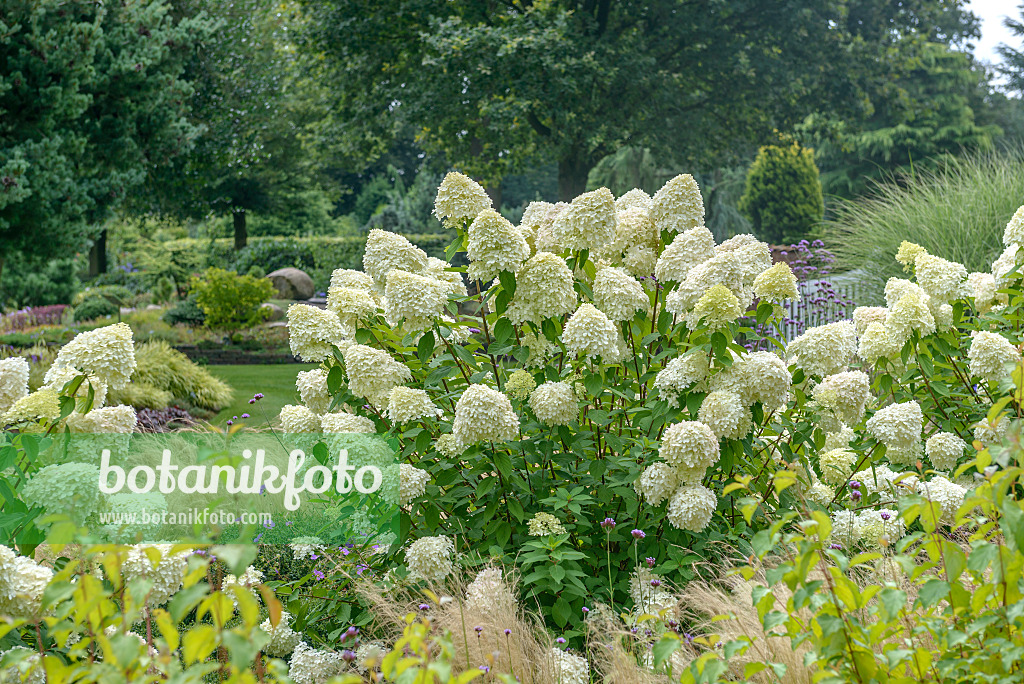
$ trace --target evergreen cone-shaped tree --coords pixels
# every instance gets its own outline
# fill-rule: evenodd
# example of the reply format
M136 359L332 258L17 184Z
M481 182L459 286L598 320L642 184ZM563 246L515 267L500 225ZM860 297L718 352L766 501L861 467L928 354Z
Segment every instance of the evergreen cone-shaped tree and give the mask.
M747 174L745 189L739 203L739 209L751 219L758 238L776 244L798 240L822 219L824 211L822 189L813 151L794 142L787 146L762 146Z

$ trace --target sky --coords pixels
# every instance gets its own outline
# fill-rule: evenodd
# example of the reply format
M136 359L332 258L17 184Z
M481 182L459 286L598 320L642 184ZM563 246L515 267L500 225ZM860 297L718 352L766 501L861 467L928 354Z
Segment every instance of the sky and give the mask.
M1010 31L1002 23L1003 18L1008 15L1019 19L1021 0L971 0L968 7L981 21L981 37L975 47L975 55L979 60L997 63L1001 61L995 48L1001 43L1006 43L1017 46L1019 39L1014 37Z

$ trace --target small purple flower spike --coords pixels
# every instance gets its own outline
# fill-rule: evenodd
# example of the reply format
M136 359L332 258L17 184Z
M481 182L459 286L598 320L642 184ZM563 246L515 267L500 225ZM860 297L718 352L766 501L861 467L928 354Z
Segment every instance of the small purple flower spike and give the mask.
M606 530L609 531L614 528L616 524L614 520L610 517L606 517L600 524L601 527Z
M861 486L860 482L855 480L851 480L849 484L850 488L854 490L858 490Z
M589 613L590 609L588 607L584 606L583 608L582 606L582 612L585 614Z
M481 626L477 626L474 628L477 634L479 634L482 632L483 628Z
M655 578L650 581L651 586L656 588L660 586L661 586L662 583L660 579Z
M656 563L656 559L653 557L647 557L646 556L645 561L648 567L652 568L654 567Z
M633 538L636 540L640 540L645 538L645 534L642 530L638 529L633 529L631 533Z
M250 414L246 413L241 414L241 418L245 419L250 418Z
M839 550L843 549L841 544L834 543L829 545L829 549L834 550Z
M425 611L429 609L429 605L427 604L419 604L419 608L421 611Z
M508 636L511 634L511 630L508 628L506 628L503 630L505 635Z
M850 497L853 501L858 501L862 498L861 492L855 490L851 492Z
M556 643L560 644L564 644L566 643L566 639L562 637L558 637L556 640Z
M883 521L887 521L891 518L891 514L887 512L882 512L881 511L880 516Z

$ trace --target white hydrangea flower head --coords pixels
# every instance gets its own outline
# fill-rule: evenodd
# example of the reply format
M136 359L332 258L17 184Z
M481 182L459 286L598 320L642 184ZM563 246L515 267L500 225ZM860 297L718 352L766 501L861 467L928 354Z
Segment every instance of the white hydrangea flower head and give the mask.
M45 466L35 473L24 485L21 492L24 501L30 506L38 506L43 508L50 514L68 515L80 525L89 517L99 512L103 503L97 485L100 473L97 466L85 463L68 462Z
M832 526L831 539L840 543L846 548L853 547L861 538L858 516L853 511L845 509L840 509L831 514Z
M628 191L615 200L616 211L621 212L633 209L640 209L648 213L651 211L653 204L652 198L643 189L635 188Z
M532 201L527 206L524 212L518 228L532 250L536 248L536 236L541 226L549 223L548 218L555 205L551 203L543 201Z
M1019 244L1012 244L1007 247L996 261L992 264L992 272L995 280L998 286L1002 287L1006 282L1010 273L1016 271L1019 255Z
M795 364L809 375L824 377L845 371L848 364L857 351L857 338L853 321L840 321L807 329L804 333L792 341L788 349L791 359L795 358Z
M528 531L531 536L543 536L564 534L566 531L561 522L552 514L545 512L537 512L528 523Z
M935 504L941 508L941 519L947 523L953 523L957 511L963 503L967 492L965 488L952 482L947 477L935 476L926 482L922 481L917 484L918 492L922 497Z
M406 566L413 577L434 584L442 581L455 570L453 559L455 547L451 539L445 536L429 536L418 539L411 544L405 553Z
M950 471L954 469L967 448L967 444L958 435L948 432L939 432L928 438L925 445L925 452L933 467L939 470Z
M922 426L924 418L920 405L914 400L901 403L891 404L878 410L866 423L867 430L879 441L883 443L889 449L911 449L920 443Z
M752 286L758 275L770 269L772 265L771 248L767 243L760 241L754 236L750 234L740 234L728 239L715 247L716 255L732 254L738 258L739 267L746 286Z
M562 340L568 352L585 358L601 357L606 363L617 363L625 354L625 344L614 322L592 304L584 303L572 315L566 324L562 334Z
M655 377L654 385L659 391L659 396L665 400L674 407L679 407L678 396L691 386L706 379L709 373L710 365L708 354L701 350L695 350L682 356L672 359Z
M857 472L852 475L850 480L859 482L868 494L873 493L881 493L890 495L902 485L903 481L899 483L894 482L903 474L894 471L884 464L879 464ZM913 479L913 486L916 487L916 479Z
M387 274L384 301L385 318L390 326L395 327L404 321L403 327L408 333L430 329L434 321L442 315L453 287L451 283L431 277L396 269Z
M639 278L652 278L655 272L658 259L658 255L655 249L642 245L634 245L626 249L621 261L623 269L632 276Z
M556 216L550 229L556 242L562 249L575 250L586 249L596 255L615 239L617 217L614 196L607 188L602 188L582 194L573 199L568 208Z
M646 467L634 484L634 490L650 504L656 506L668 500L681 483L677 470L665 463L658 462Z
M45 420L51 422L58 420L60 416L60 406L58 393L51 389L41 389L17 400L4 414L2 422L7 425L12 425L26 421L31 421Z
M291 304L287 311L289 342L292 353L308 363L318 363L332 356L332 345L342 349L348 336L338 316L333 312L304 304Z
M226 575L222 583L222 590L226 591L229 587L237 585L251 590L255 588L264 581L264 576L262 572L250 565L246 567L241 576L236 576L232 574Z
M321 538L309 536L295 537L288 545L291 549L296 560L302 560L308 558L312 558L328 549Z
M383 292L386 284L386 276L393 270L397 269L420 274L427 268L428 256L423 250L415 246L405 237L392 232L374 228L368 234L363 259L364 271L372 278L378 292Z
M481 212L473 221L468 230L467 258L470 262L468 273L470 279L487 283L498 277L501 271L517 272L530 255L530 248L520 231L496 211L488 209Z
M558 202L550 207L547 212L546 216L540 217L538 213L536 233L534 235L534 247L536 251L546 251L558 254L563 252L564 248L559 242L558 237L553 229L555 219L570 207L569 203L563 202Z
M130 434L134 432L137 425L137 414L133 406L118 405L93 409L85 414L73 413L66 418L66 425L72 433L101 434Z
M516 283L515 292L506 314L511 322L515 324L531 321L538 324L547 318L557 318L572 312L577 308L577 297L573 287L573 277L572 273L562 258L549 252L539 251L525 263L516 275Z
M466 388L456 404L452 432L461 450L480 441L502 442L516 438L520 418L515 413L507 396L500 392L481 384L473 384Z
M325 413L329 408L331 400L327 384L327 374L322 368L316 368L308 371L300 371L296 377L296 386L303 404L313 412L319 414Z
M934 333L936 329L935 319L930 306L931 298L918 287L916 290L907 290L889 306L885 322L885 327L889 334L900 347L909 339L914 331L918 331L922 337Z
M377 408L382 409L386 408L393 388L412 381L411 370L404 364L392 358L387 352L364 345L352 344L343 351L346 371L349 379L349 390L355 395L366 399Z
M824 507L828 506L835 498L835 490L829 485L819 481L815 481L805 492L805 497L810 501Z
M305 406L301 405L284 405L279 414L279 421L282 431L288 434L321 432L321 417Z
M23 646L15 646L5 651L0 651L0 659L9 653L25 651L26 655L17 665L13 665L0 671L0 682L14 684L47 684L47 675L43 663L43 655ZM0 613L4 613L1 608Z
M854 430L843 423L837 431L827 433L825 439L824 450L829 451L835 449L848 447L856 437Z
M1021 362L1021 352L1004 337L997 333L976 330L972 332L972 339L968 353L969 365L971 374L987 381L996 381L1009 375L1007 365Z
M550 681L560 684L587 684L591 681L589 665L586 658L564 651L558 648L551 648L550 652L552 676L555 678Z
M657 280L663 283L670 282L682 282L692 269L715 256L715 242L712 233L705 226L700 226L685 231L677 235L664 251L658 259L655 273Z
M400 488L399 499L400 505L407 506L425 493L426 486L430 479L429 472L415 467L409 464L400 463L399 484Z
M450 284L450 293L459 296L466 296L468 292L461 272L449 270L448 269L453 268L450 263L434 257L428 257L425 275Z
M870 548L887 547L899 541L905 534L905 525L896 510L882 508L877 510L864 510L859 513L857 519L857 526L861 542Z
M517 369L511 373L505 383L504 392L509 397L518 401L526 401L537 385L535 380L532 374L522 369Z
M819 469L821 473L821 479L832 485L842 485L850 478L857 460L857 454L847 448L839 448L819 454Z
M32 619L40 616L43 594L54 573L50 568L38 564L30 558L18 555L10 548L0 545L0 615L7 615L14 618Z
M85 379L73 394L64 394L67 384L83 374L83 373L74 368L66 366L55 370L50 375L50 379L39 389L49 389L63 396L71 396L82 399L86 398L91 387L93 394L93 408L100 408L104 406L108 390L106 383L95 375L87 375Z
M291 629L292 615L286 611L281 611L277 627L273 626L269 617L260 625L260 629L270 637L270 642L262 649L266 654L275 658L285 658L290 655L302 640L302 633Z
M733 251L719 254L691 268L684 279L679 283L677 288L671 291L666 299L666 310L681 315L693 308L705 293L715 285L722 285L729 289L737 298L741 306L745 307L751 303L753 296L752 284L753 276L748 283L745 274L746 268L742 262L743 256L738 252Z
M923 444L919 441L913 444L901 445L887 446L885 456L891 464L898 465L909 466L916 465L918 461L922 459L924 454L923 449Z
M714 492L700 484L684 484L672 496L667 509L667 516L670 523L677 529L682 529L694 532L701 532L709 523L717 507L717 498Z
M681 233L692 228L704 226L704 205L699 186L691 174L680 174L669 180L653 197L651 209L651 216L660 233L666 231Z
M190 549L177 549L171 544L148 544L131 547L121 566L121 572L126 582L142 578L151 580L152 586L146 600L147 606L156 606L163 605L181 588L187 567L188 558L192 553ZM150 555L159 556L156 560L151 559Z
M1024 206L1020 206L1016 211L1004 229L1003 240L1004 245L1008 246L1024 244Z
M575 392L571 384L560 381L556 382L550 381L539 385L531 394L528 402L531 409L540 421L550 426L561 425L571 425L577 420L579 413L578 400Z
M333 270L330 282L330 287L346 287L366 290L371 293L375 291L375 284L372 277L365 272L352 269L346 269L341 268Z
M707 395L701 405L698 414L698 420L707 425L718 438L729 439L741 439L749 433L753 426L751 412L742 402L738 394L727 390L716 390Z
M136 367L135 352L131 328L125 323L118 323L78 334L75 338L62 347L43 381L48 384L58 371L66 366L101 379L110 389L122 389L128 384Z
M631 320L638 311L647 311L650 307L650 300L642 285L634 278L626 273L621 268L603 267L597 271L593 286L593 304L613 321L622 321Z
M848 371L827 376L813 389L812 394L815 401L823 408L830 411L840 422L851 425L857 424L864 415L866 404L871 397L870 390L870 379L867 374L862 371Z
M617 261L630 247L642 246L654 249L659 246L660 236L650 217L649 211L641 207L634 207L626 210L617 210L617 219L616 232L614 238L601 252Z
M895 361L899 355L905 340L901 342L890 335L884 324L876 321L869 324L866 329L860 336L857 353L861 360L869 366L873 366L880 359L886 358Z
M466 609L473 611L477 611L485 615L506 616L517 609L517 602L503 578L501 569L497 567L487 567L480 571L466 589Z
M387 409L389 420L395 424L400 424L423 419L429 417L440 417L441 411L430 398L424 390L414 389L402 386L395 386L390 392Z
M796 277L788 263L780 262L755 277L753 284L754 294L760 299L777 305L784 300L796 300L800 298Z
M969 274L963 265L928 254L921 254L915 260L915 272L918 284L933 298L945 303L970 295L966 282Z
M0 414L4 413L18 400L28 395L29 369L28 361L21 357L11 357L6 359L0 359Z
M968 275L968 286L974 299L975 310L980 314L989 312L996 303L1006 304L1007 296L1003 294L998 294L995 278L991 273L974 272Z
M720 452L718 439L709 426L697 421L683 421L669 426L663 433L660 451L661 457L672 466L693 469L707 468L717 462Z
M344 412L328 413L320 416L321 427L323 432L332 434L351 433L372 434L376 434L376 428L372 420L364 417Z
M692 311L686 313L685 318L687 325L690 329L696 329L702 322L709 330L714 331L726 327L740 317L743 313L743 308L738 298L727 287L717 283L707 290L698 301ZM666 308L673 313L684 313L676 311L666 301Z
M973 435L975 440L982 442L986 446L1003 443L1008 433L1011 422L1005 415L1001 415L997 419L995 423L991 423L986 419L975 425Z
M941 332L950 329L953 323L953 309L952 305L945 303L938 304L936 299L932 298L930 302L929 307L935 322L936 330Z
M346 663L340 653L323 650L315 649L300 641L295 647L289 660L288 677L296 684L323 684L335 675L339 675L344 671Z
M921 255L927 255L928 253L926 249L918 244L909 242L904 240L901 243L895 256L896 261L903 265L905 271L909 271L916 262L917 257Z
M332 285L328 288L327 305L327 310L336 315L346 329L353 330L357 327L359 321L371 319L377 313L378 305L374 293L363 288Z
M388 651L383 645L375 642L367 642L359 645L355 652L355 659L354 664L357 670L361 673L366 673L372 669L376 671L379 669Z
M453 434L447 433L439 436L435 444L435 448L438 453L448 458L455 458L462 454L465 448L463 445L461 445Z
M912 294L926 304L931 297L918 284L906 279L892 277L887 280L884 290L884 294L887 307L891 308L894 304L907 294Z
M784 360L772 352L761 351L734 356L733 365L722 370L711 379L711 390L729 390L737 393L745 406L750 406L759 401L767 410L775 410L787 403L792 382L792 376Z
M872 323L878 323L883 324L888 314L888 309L884 307L856 307L853 313L853 319L857 335L863 335Z
M447 226L451 227L460 221L471 220L483 211L492 207L492 201L482 186L464 174L456 172L449 172L444 178L438 188L434 204L434 215Z

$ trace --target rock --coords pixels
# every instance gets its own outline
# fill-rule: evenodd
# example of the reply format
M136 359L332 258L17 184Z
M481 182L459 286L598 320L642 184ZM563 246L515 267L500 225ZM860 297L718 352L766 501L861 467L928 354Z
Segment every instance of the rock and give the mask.
M285 318L286 314L282 308L274 304L268 302L260 305L260 309L267 311L264 315L264 320L270 322L280 321Z
M155 304L150 304L146 306L146 310L163 310L161 309L165 308Z
M297 268L287 267L272 272L265 276L271 280L278 292L278 298L288 300L306 300L312 297L315 293L313 281L309 275Z

